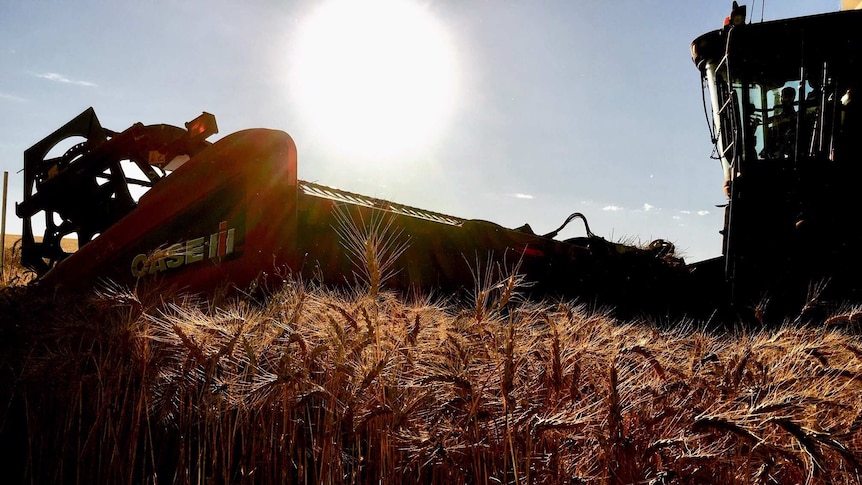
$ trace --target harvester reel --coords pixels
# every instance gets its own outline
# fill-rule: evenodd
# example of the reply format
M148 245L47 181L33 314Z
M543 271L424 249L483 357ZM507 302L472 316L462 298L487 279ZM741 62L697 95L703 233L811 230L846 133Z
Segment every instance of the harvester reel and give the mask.
M18 215L24 219L22 264L42 275L69 255L61 247L62 238L76 232L79 249L133 210L138 205L130 191L130 184L150 188L165 176L161 165L179 154L191 155L209 145L205 139L190 135L188 131L171 125L145 125L138 123L120 133L102 128L91 107L66 125L25 152L25 199L17 208ZM42 242L36 242L32 232L31 217L44 211L46 229ZM81 136L86 140L71 146L61 157L49 158L48 152L63 141ZM128 178L122 164L125 160L134 163L145 176L144 180Z

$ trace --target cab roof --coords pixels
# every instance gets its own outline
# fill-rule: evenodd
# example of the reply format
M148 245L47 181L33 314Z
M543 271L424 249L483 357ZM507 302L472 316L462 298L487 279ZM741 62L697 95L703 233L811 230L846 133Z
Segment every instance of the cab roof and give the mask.
M725 54L728 36L732 36L731 48L736 52L743 50L757 57L791 55L798 59L803 52L818 52L830 58L845 59L849 56L855 58L862 50L862 10L850 10L757 23L751 23L709 32L698 37L691 43L691 52L694 63L701 70L706 60L719 61Z

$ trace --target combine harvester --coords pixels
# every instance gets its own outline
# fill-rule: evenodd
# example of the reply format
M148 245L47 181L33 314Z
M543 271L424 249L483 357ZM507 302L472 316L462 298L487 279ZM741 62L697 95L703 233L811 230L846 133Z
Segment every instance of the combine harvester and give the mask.
M674 255L673 245L660 240L642 248L613 243L591 233L584 217L576 212L565 221L582 218L586 236L556 241L560 229L544 235L535 235L528 225L513 230L480 220L466 220L297 180L297 148L288 133L256 128L234 133L212 143L205 140L217 132L215 118L207 112L183 127L137 124L119 133L103 128L91 108L24 152L25 196L16 209L24 224L22 262L39 275L38 285L85 291L105 281L128 286L210 292L229 284L241 289L267 280L276 283L288 273L328 284L353 284L362 271L366 239L380 237L388 247L380 264L390 263L388 288L442 294L474 288L487 267L518 272L529 285L524 289L533 296L575 298L587 303L615 308L619 316L704 317L718 309L744 313L758 306L780 317L798 312L817 288L820 298L859 302L862 262L857 221L861 201L855 190L862 170L859 97L862 11L847 11L780 21L746 24L744 8L735 4L724 28L701 36L692 43L693 58L702 75L712 137L724 172L727 197L722 257L688 265ZM52 148L73 136L85 139L59 157L47 158ZM76 235L80 249L71 254L60 249L61 238ZM34 237L32 219L44 215L46 227L41 243ZM147 190L136 201L136 186ZM375 267L363 278L375 280Z

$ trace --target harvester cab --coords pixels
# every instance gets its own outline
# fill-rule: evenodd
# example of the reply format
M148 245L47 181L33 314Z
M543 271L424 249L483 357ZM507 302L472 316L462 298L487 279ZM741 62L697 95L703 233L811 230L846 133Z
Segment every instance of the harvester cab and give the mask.
M862 64L862 10L846 11L770 22L746 23L746 7L735 4L722 29L699 36L691 45L693 59L701 73L712 140L724 174L724 187L727 198L723 236L724 272L731 300L737 304L772 301L777 307L815 297L824 291L839 299L858 299L861 262L858 222L862 201L857 192L862 170L862 137L860 133Z

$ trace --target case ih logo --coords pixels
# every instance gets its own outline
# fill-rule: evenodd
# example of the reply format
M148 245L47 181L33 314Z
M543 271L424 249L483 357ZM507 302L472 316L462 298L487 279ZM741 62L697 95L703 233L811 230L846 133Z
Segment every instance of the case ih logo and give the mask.
M135 256L131 264L131 272L134 277L139 278L147 275L151 275L182 267L186 265L202 261L206 258L218 261L223 257L234 253L235 247L235 228L227 228L227 221L221 221L219 225L219 230L208 237L199 237L175 244L163 249L159 249L150 254L141 253Z

